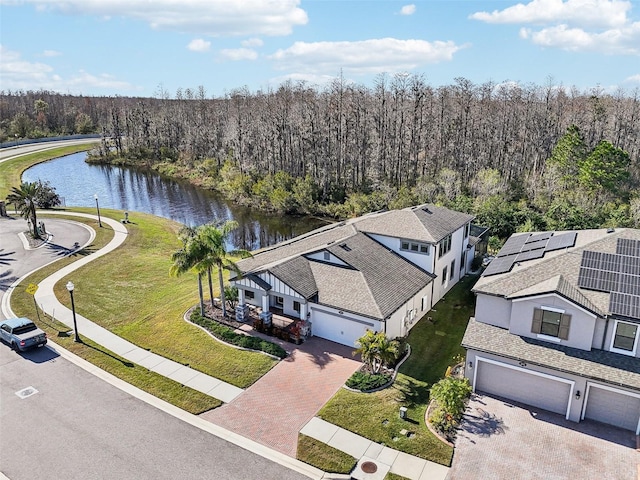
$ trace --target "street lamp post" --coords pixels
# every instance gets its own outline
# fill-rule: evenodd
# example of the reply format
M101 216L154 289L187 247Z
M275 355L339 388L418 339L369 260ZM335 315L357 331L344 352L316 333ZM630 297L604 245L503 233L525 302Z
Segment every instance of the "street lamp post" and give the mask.
M74 300L73 292L74 290L74 285L70 280L66 285L66 287L70 294L72 309L75 338L74 341L80 343L82 343L78 333L76 316Z
M99 224L99 227L102 227L100 213L99 205L98 201L98 197L97 192L94 196L96 203L97 212Z

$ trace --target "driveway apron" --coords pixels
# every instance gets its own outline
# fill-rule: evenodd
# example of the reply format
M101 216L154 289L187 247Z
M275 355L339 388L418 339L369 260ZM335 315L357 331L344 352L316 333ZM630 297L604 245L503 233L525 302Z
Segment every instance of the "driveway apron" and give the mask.
M351 375L361 365L352 355L353 349L333 342L314 337L293 350L289 356L231 402L209 412L202 414L203 418L287 455L295 457L297 448L298 432L338 390Z

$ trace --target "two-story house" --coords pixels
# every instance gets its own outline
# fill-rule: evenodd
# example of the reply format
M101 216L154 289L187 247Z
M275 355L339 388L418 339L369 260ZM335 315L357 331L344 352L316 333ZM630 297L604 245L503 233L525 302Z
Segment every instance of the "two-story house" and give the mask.
M329 225L257 252L254 256L238 262L243 277L232 282L239 290L240 310L245 304L257 307L263 312L277 312L303 320L307 323L313 335L351 346L368 330L383 331L391 338L406 335L413 325L470 269L478 239L469 235L473 216L432 205L422 205L417 207L374 213L339 223Z
M475 285L476 301L475 317L471 318L462 342L467 351L465 372L474 389L561 414L574 422L588 418L640 433L640 350L637 345L640 334L640 230L627 229L567 232L549 232L517 234L509 239Z

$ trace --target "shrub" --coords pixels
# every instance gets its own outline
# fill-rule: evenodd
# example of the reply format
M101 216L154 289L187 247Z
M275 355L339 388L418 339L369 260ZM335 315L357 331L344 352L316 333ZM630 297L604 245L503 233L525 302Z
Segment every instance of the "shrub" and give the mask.
M430 422L435 428L444 433L450 435L454 432L461 419L466 407L466 401L470 396L472 389L467 378L458 378L449 376L444 378L433 385L430 391L431 398L436 404L429 417Z
M281 359L286 357L287 353L283 348L278 345L260 338L237 333L231 328L200 315L199 311L194 310L191 315L190 320L194 323L204 328L214 336L226 342L240 347L264 352L275 356Z
M369 391L380 387L390 382L392 376L385 374L373 374L357 371L347 380L346 385L350 388L362 391Z

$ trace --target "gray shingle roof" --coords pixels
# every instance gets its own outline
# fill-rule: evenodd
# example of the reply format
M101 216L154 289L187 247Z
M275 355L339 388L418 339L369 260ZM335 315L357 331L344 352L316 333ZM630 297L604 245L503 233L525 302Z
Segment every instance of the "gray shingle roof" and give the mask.
M587 351L550 343L513 334L506 329L478 322L471 317L461 344L465 348L498 355L509 359L520 360L530 364L546 367L556 370L615 385L628 387L633 389L640 390L640 361L636 358L602 350L595 350Z
M270 269L271 273L281 280L307 299L310 298L318 292L318 288L308 260L301 256L297 256L273 267Z
M474 216L429 204L420 206L374 214L362 217L355 225L358 230L364 232L400 238L406 238L434 244L472 220Z
M608 233L603 229L578 231L575 246L564 250L547 252L543 258L523 262L519 265L515 265L510 272L480 278L473 288L473 292L502 296L506 298L527 296L540 294L556 291L561 294L599 315L609 311L609 293L590 290L578 287L578 278L583 251L588 250L615 253L617 238L624 238L640 239L640 230L634 229L619 229L612 233ZM551 281L560 274L564 282L552 290L548 289Z

